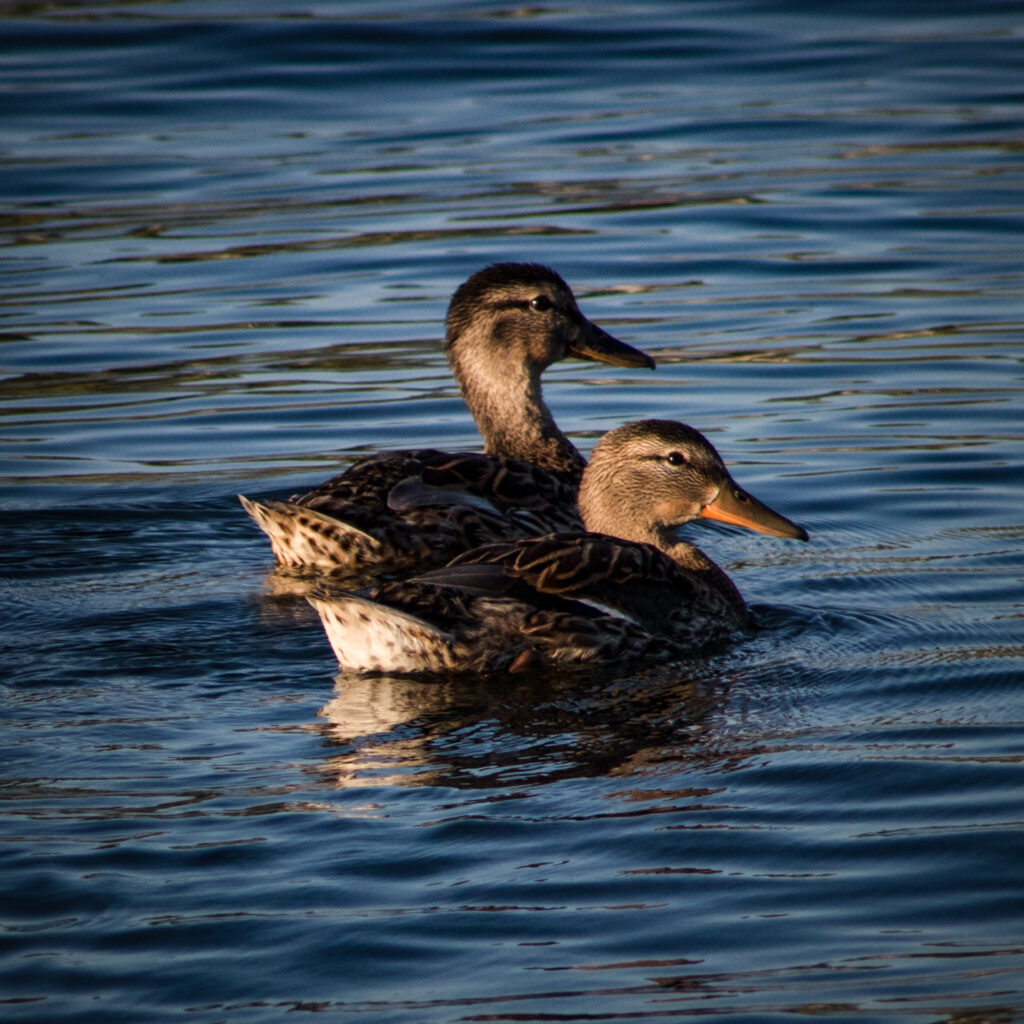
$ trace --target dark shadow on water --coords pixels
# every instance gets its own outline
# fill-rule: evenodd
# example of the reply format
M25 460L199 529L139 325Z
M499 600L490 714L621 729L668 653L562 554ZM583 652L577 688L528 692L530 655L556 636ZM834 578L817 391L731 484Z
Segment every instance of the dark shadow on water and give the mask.
M382 785L447 786L462 789L494 789L516 784L541 784L572 777L628 776L663 761L709 758L709 748L703 743L705 723L722 702L730 682L718 676L708 662L623 675L610 670L586 673L549 673L500 678L467 677L426 680L413 678L343 674L336 677L334 696L321 709L319 726L327 756L315 770L338 786Z

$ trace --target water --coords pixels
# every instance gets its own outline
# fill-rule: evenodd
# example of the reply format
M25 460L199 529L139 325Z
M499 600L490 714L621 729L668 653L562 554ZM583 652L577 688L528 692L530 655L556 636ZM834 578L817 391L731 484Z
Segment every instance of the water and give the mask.
M296 1012L375 1022L658 1020L1024 1021L1024 629L1022 621L1024 91L1020 5L595 4L520 7L425 0L379 13L379 4L162 3L0 6L0 298L3 728L0 1016L11 1021L265 1022ZM708 527L694 533L735 578L758 615L757 634L693 669L504 682L338 679L318 621L270 572L269 549L233 496L291 494L363 453L403 444L473 447L478 440L440 354L440 325L450 291L473 270L495 259L532 259L557 267L595 321L659 357L656 374L565 362L548 373L547 395L559 421L585 450L608 427L646 415L680 418L709 433L745 486L812 532L807 546Z

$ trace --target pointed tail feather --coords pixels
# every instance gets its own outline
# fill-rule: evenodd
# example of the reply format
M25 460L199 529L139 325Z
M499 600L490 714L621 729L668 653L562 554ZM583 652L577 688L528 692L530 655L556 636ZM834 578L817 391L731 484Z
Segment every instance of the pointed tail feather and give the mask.
M269 538L274 554L280 564L287 566L317 566L333 569L346 568L356 571L381 561L385 553L379 541L354 526L314 510L289 502L270 499L258 503L238 494L242 507Z
M395 673L442 671L452 668L456 660L452 647L452 637L418 617L388 607L358 595L321 592L308 596L307 600L317 611L340 667L344 670Z

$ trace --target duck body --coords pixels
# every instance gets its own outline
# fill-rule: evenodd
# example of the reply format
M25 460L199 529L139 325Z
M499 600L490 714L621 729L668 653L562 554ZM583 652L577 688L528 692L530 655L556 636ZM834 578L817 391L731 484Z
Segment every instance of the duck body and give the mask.
M495 264L471 276L455 293L448 310L446 352L462 393L484 439L484 453L412 449L370 456L305 494L288 499L257 502L240 496L243 507L268 536L279 564L363 574L436 566L482 543L581 526L574 499L586 461L557 426L542 397L540 375L553 362L571 356L623 366L655 366L650 357L612 337L581 314L569 287L553 270L534 264Z
M360 576L443 565L461 552L503 539L530 536L556 529L583 529L576 505L576 488L571 480L518 459L474 453L450 453L430 448L385 453L362 460L345 472L303 495L284 501L252 502L240 496L244 508L268 536L279 564L290 566L313 566Z
M468 554L473 559L406 581L389 582L361 595L337 595L324 591L312 598L342 670L396 673L507 673L540 666L574 667L638 661L653 662L698 655L722 646L747 620L746 607L735 588L716 566L705 572L683 568L655 548L596 534L568 533L489 545Z
M648 663L699 655L720 647L747 624L747 607L733 582L702 550L675 537L676 527L702 515L780 536L806 539L806 532L737 486L709 442L690 428L668 421L643 421L613 430L596 447L580 491L580 508L587 529L494 543L462 554L445 567L354 594L323 588L310 597L343 670L407 673L458 671L500 673L545 666L567 667L638 661Z

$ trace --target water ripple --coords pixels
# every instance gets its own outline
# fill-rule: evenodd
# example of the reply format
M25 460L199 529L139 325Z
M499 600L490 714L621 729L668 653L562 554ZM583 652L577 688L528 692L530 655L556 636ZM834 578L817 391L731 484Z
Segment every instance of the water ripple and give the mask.
M794 3L491 8L463 0L422 0L387 13L359 1L305 11L222 0L200 4L1 5L0 450L3 750L3 1013L24 1022L213 1019L255 1024L295 1011L393 1021L603 1019L674 1015L1022 1020L1019 887L1021 724L1022 234L1019 18L1005 2L808 12ZM480 441L443 358L443 320L450 291L473 270L496 259L541 260L561 271L594 321L658 357L657 374L564 361L545 374L545 395L558 421L585 452L607 428L641 416L683 419L709 434L743 484L810 530L806 546L728 529L686 529L734 577L753 607L756 628L717 657L645 671L434 681L339 676L299 575L273 573L269 549L238 507L235 493L287 495L326 478L359 454L412 444L475 449Z

